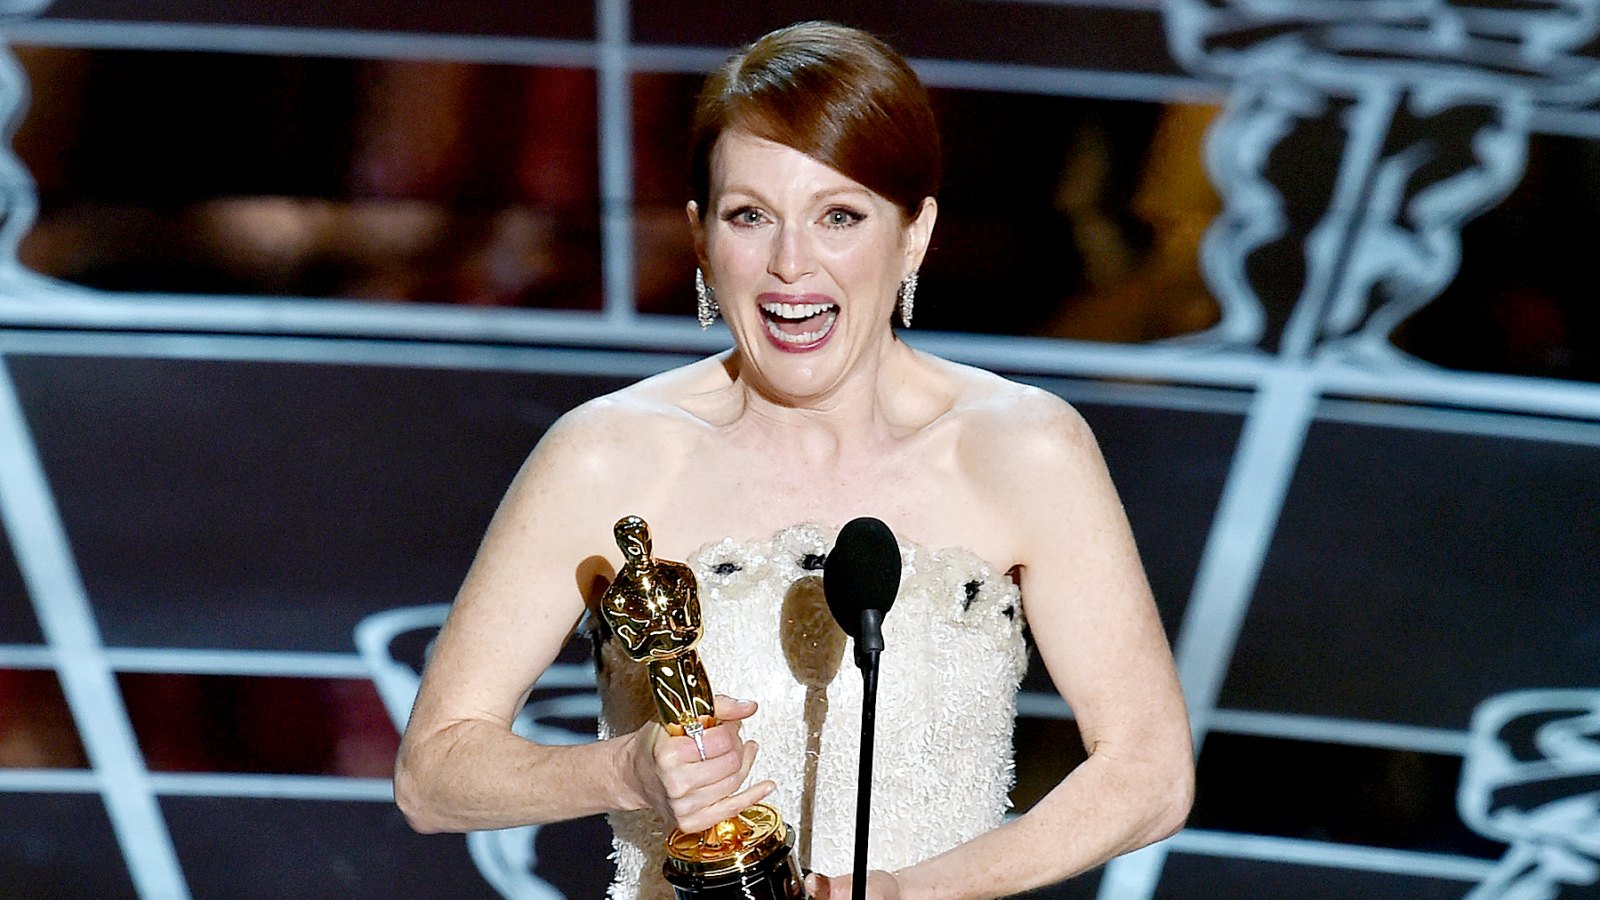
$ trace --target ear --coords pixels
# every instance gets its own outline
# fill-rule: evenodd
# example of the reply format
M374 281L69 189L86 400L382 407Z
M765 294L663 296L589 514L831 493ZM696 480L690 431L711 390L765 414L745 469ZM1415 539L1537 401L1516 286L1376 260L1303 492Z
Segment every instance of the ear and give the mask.
M906 225L906 258L907 266L904 274L908 276L912 272L920 268L931 240L931 236L937 217L937 203L934 197L925 197L916 216Z
M692 200L686 204L686 212L691 232L697 262L703 271L707 269L706 240L705 225L701 217L697 202Z

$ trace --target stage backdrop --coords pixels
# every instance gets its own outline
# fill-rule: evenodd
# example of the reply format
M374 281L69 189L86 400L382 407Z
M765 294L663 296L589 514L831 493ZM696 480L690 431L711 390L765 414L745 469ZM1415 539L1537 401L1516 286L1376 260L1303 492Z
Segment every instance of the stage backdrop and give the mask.
M505 484L547 425L576 403L728 344L694 323L685 188L687 121L700 78L733 48L791 20L826 17L875 30L912 58L940 112L947 174L909 341L1040 386L1074 402L1096 430L1131 517L1181 672L1199 751L1198 803L1183 833L1040 896L1071 898L1587 898L1600 884L1600 311L1589 292L1600 198L1600 0L1332 3L1315 0L1005 0L519 3L0 0L0 328L0 897L600 897L610 873L601 821L464 836L415 836L395 812L386 776L426 649ZM1019 813L1082 758L1070 712L1037 665L1029 674L1017 731ZM591 740L596 700L585 647L576 639L536 691L517 728L539 741Z

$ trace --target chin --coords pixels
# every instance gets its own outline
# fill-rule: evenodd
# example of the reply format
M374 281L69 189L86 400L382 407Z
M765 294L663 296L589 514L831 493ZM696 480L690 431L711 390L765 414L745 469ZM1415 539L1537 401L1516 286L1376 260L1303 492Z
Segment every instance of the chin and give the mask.
M755 335L745 332L753 342L745 344L741 352L754 368L758 378L773 395L791 400L800 400L826 395L846 377L855 355L850 352L851 338L842 327L830 328L815 338L806 341L782 340L770 332L763 324Z
M760 379L775 396L789 400L798 401L823 395L837 380L837 371L832 367L825 366L822 357L817 352L777 352L764 347L765 355L764 365L760 365Z

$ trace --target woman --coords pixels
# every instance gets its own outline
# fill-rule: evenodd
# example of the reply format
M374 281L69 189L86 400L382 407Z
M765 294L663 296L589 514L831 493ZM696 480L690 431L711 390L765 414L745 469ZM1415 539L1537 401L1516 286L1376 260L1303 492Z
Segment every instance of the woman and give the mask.
M885 624L869 890L874 897L995 897L1061 880L1177 830L1188 811L1193 781L1188 726L1172 662L1123 513L1088 427L1055 396L915 351L894 336L891 318L911 319L916 275L937 219L938 137L925 91L904 61L876 38L841 26L810 22L766 35L710 76L697 108L689 220L701 269L703 315L719 309L735 339L731 351L644 381L568 413L546 434L508 491L437 642L400 752L396 798L417 830L475 830L609 813L618 836L618 896L670 897L659 873L661 832L670 826L697 832L766 797L798 828L810 892L848 897L859 675L834 659L793 659L783 631L816 611L783 607L806 594L839 525L862 514L884 519L903 543L902 593ZM703 748L652 723L635 674L602 650L603 741L576 747L538 746L508 730L526 694L621 565L611 526L627 514L649 523L656 557L690 562L701 584L705 667L721 696ZM1010 774L1010 726L1023 665L1023 619L1081 730L1089 758L1024 815L1000 825Z

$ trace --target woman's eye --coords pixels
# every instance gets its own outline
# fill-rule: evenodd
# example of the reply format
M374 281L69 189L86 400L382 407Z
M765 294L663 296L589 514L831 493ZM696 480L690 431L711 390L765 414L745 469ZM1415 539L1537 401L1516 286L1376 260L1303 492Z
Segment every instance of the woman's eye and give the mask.
M826 212L824 216L824 223L831 227L848 227L862 220L863 216L852 210L841 208L835 208Z
M750 207L741 207L730 212L725 216L726 220L737 225L757 225L763 221L763 216L760 210Z

